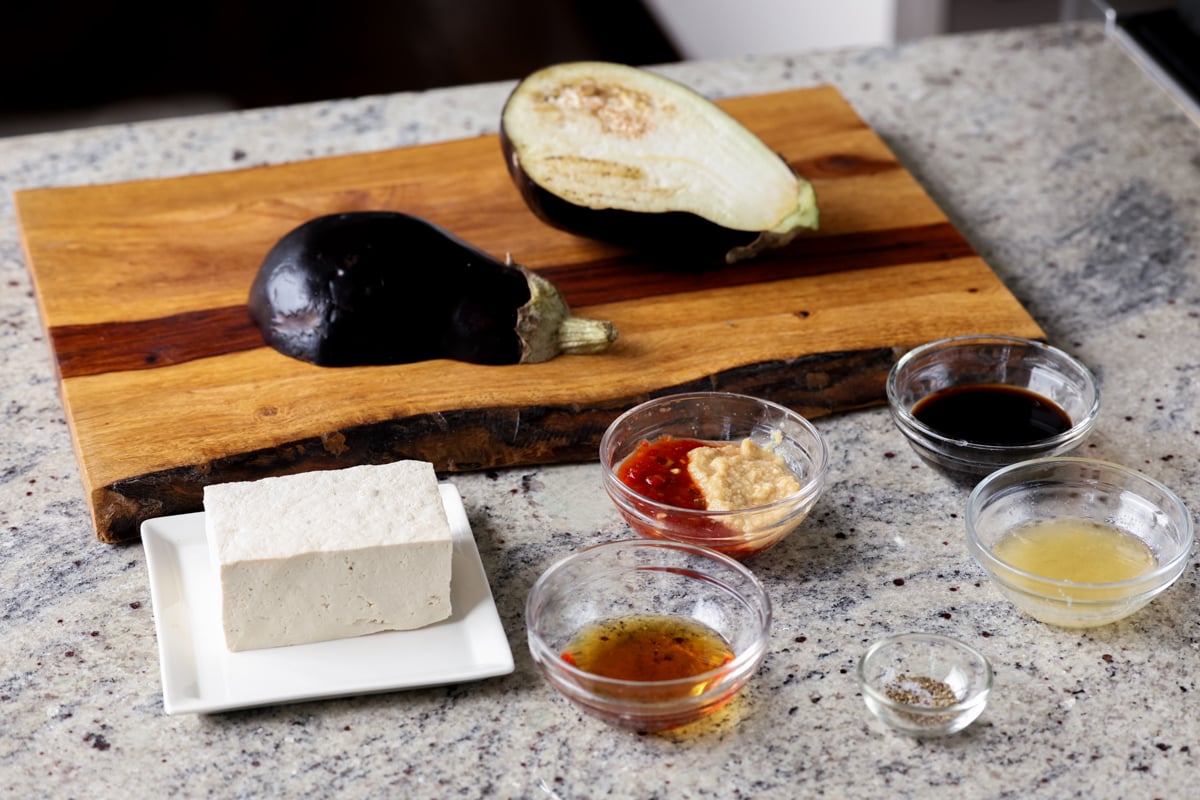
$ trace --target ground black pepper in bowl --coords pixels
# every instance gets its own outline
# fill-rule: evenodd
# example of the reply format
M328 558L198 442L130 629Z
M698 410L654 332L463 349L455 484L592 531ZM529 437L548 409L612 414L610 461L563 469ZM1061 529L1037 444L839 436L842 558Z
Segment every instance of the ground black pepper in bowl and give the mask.
M944 736L960 731L976 719L984 710L992 683L992 670L986 657L967 644L939 634L911 633L888 637L873 644L859 661L857 675L864 700L869 709L891 729L910 735L924 737Z

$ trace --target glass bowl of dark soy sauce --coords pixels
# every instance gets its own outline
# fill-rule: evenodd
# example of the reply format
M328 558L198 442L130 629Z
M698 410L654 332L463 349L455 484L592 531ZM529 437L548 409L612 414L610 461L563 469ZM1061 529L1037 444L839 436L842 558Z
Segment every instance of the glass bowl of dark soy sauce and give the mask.
M981 335L947 338L922 345L903 355L891 369L885 386L892 419L921 458L956 479L974 479L1016 462L1067 454L1080 446L1090 433L1100 410L1100 390L1095 376L1087 367L1060 349L1035 340L1001 335Z

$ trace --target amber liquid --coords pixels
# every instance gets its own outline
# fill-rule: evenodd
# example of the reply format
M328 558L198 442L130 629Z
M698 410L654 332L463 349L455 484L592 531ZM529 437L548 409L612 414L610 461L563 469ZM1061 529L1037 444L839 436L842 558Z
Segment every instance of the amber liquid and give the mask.
M933 393L917 402L911 410L914 417L943 436L982 444L1006 446L1031 444L1065 432L1073 425L1069 415L1051 400L1023 388L994 384L979 384L953 387Z
M729 663L735 655L728 642L715 630L697 621L683 617L647 614L602 621L585 627L568 644L562 654L563 659L584 671L609 678L640 682L677 680L701 675ZM705 689L704 681L688 689L687 693L699 693Z

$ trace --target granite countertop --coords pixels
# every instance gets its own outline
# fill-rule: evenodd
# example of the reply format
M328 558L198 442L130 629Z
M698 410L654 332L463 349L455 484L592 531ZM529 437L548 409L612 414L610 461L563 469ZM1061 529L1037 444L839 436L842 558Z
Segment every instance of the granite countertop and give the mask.
M600 489L595 464L456 475L517 664L510 676L444 687L208 715L165 716L144 550L95 542L9 196L21 188L180 175L493 133L508 83L91 129L0 140L0 537L0 795L25 798L87 796L603 797L1166 797L1192 794L1200 758L1200 648L1194 564L1172 590L1127 621L1083 632L1049 628L1017 613L991 586L965 551L962 489L920 463L880 408L817 420L832 454L831 486L803 528L753 566L769 589L777 612L770 654L742 696L721 719L670 735L633 735L580 715L538 678L527 651L522 613L526 592L547 564L584 543L629 535ZM1085 453L1141 469L1175 489L1192 509L1200 506L1200 130L1094 24L1079 24L937 39L901 46L669 66L665 71L714 97L831 83L844 93L1057 343L1096 370L1105 407ZM954 738L923 743L885 732L870 718L854 683L853 666L871 640L907 629L943 632L967 639L991 657L997 674L993 699L978 723Z

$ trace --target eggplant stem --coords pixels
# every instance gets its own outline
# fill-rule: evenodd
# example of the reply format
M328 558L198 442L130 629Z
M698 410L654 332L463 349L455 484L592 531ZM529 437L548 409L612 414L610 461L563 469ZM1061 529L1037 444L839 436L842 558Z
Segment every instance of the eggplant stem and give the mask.
M558 340L560 351L566 354L594 354L604 351L617 337L617 331L611 322L579 317L571 315L563 319L558 328Z
M516 331L522 342L521 363L534 363L549 360L562 353L579 354L594 354L605 350L617 337L616 329L611 322L575 317L559 291L551 282L518 264L512 263L513 267L523 271L530 289L530 300L518 310Z

